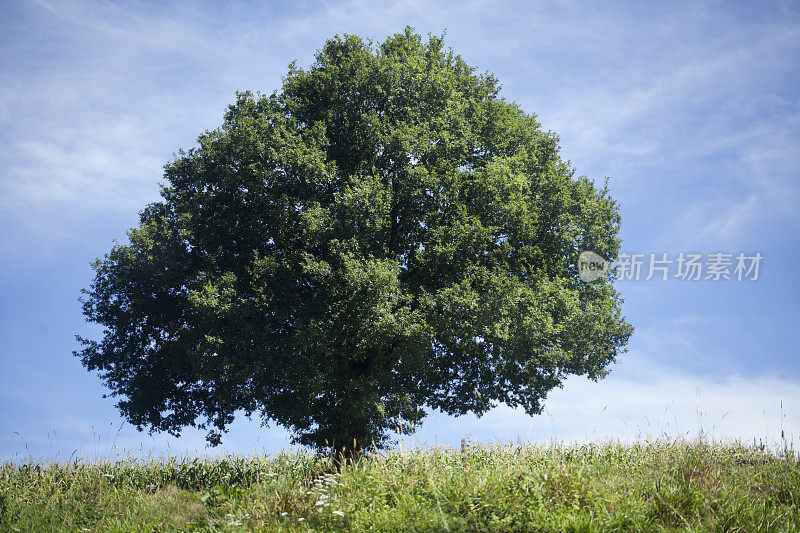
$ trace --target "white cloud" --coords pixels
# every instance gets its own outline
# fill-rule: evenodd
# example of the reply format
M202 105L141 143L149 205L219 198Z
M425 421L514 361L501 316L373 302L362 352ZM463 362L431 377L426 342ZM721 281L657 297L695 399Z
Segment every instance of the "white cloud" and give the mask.
M628 353L622 356L608 377L596 383L575 375L566 380L564 388L551 391L546 400L544 414L530 418L523 410L499 406L480 419L472 415L454 418L435 413L427 418L418 432L402 440L403 447L442 444L457 446L466 434L485 442L527 440L539 442L629 440L651 438L696 438L701 432L705 438L750 443L754 440L773 446L781 444L781 430L787 442L800 441L800 380L769 373L747 373L736 357L758 357L758 353L750 353L751 346L736 338L729 340L738 354L729 353L730 346L707 334L712 331L723 337L734 331L764 332L763 325L736 315L710 315L684 314L638 327ZM75 449L81 457L90 458L129 453L136 455L250 453L254 451L274 451L290 447L290 435L280 427L261 428L258 421L236 420L220 448L206 449L203 431L187 429L181 439L162 434L148 436L121 422L109 399L99 403L100 386L94 385L75 395L61 408L47 407L47 415L0 423L21 436L1 435L0 447L5 455L24 458L29 451L36 457L68 457ZM24 385L4 391L5 401L31 409L44 409L44 405L31 406L47 395L30 395L25 379L34 379L35 369L18 376L15 382ZM42 387L59 387L58 379L50 376ZM94 383L92 377L81 375L88 385ZM796 317L787 317L786 324L793 323ZM786 326L782 323L773 328L779 330Z
M686 314L662 320L654 319L648 324L637 328L627 353L622 355L607 378L594 382L579 376L568 377L563 388L551 391L546 400L544 414L532 417L522 410L499 406L481 418L470 415L454 419L434 412L419 433L406 438L406 445L427 445L441 443L455 446L466 433L482 441L498 440L506 442L519 439L546 442L553 440L568 442L581 441L631 440L649 438L704 438L727 441L737 440L752 443L754 439L773 446L782 444L782 433L788 443L800 444L800 380L768 372L748 372L748 365L742 366L742 358L758 359L759 352L750 352L752 345L735 337L720 343L719 338L741 330L756 335L769 325L737 315L708 315Z
M787 442L800 442L800 383L794 380L776 377L756 377L731 376L718 379L666 374L654 379L619 379L611 376L596 383L582 378L570 378L563 389L550 392L543 415L530 417L522 410L500 406L479 419L469 415L455 420L435 414L419 434L407 438L406 445L442 443L455 446L466 433L483 442L494 440L506 442L519 439L541 442L557 441L561 442L622 440L627 441L649 438L695 438L701 435L708 439L752 443L754 439L769 445L781 444L781 430Z
M31 23L16 28L20 49L37 58L40 69L21 61L6 69L0 91L0 119L10 141L0 151L4 170L0 182L3 206L84 214L138 209L156 196L161 167L178 148L190 146L200 131L216 126L235 89L276 89L290 59L307 65L314 50L333 33L354 32L380 39L410 23L422 32L448 29L449 41L480 69L494 70L528 111L539 112L546 126L562 134L567 155L591 175L611 175L624 187L635 188L660 164L667 169L647 190L671 186L677 166L722 150L744 151L759 126L776 151L752 150L742 156L764 176L772 176L770 161L781 161L796 144L797 122L787 123L779 139L772 138L773 124L740 125L720 114L730 109L722 103L733 96L732 106L749 102L753 74L786 67L786 53L796 48L797 28L778 19L740 31L711 23L720 14L701 7L660 11L657 17L576 3L530 7L508 2L441 3L433 6L411 1L381 4L357 0L290 7L227 5L205 10L176 5L148 11L141 4L76 2L30 4L27 13ZM775 178L762 184L744 182L722 196L703 194L685 208L701 227L733 233L737 225L718 219L735 206L745 204L737 215L744 223L753 217L749 194L755 194L764 213L798 196L795 182L779 178L787 194L767 194ZM710 120L698 126L691 121L708 113Z
M457 447L464 436L483 442L603 442L611 440L629 441L649 439L703 438L718 441L760 442L773 447L782 447L784 441L800 445L800 381L774 376L748 377L732 375L717 378L692 376L652 369L651 373L636 378L611 376L597 383L578 377L568 378L563 389L551 391L541 415L530 417L523 410L499 406L480 418L471 415L455 418L436 413L430 415L416 433L401 439L400 446L404 448L442 444ZM189 454L214 456L234 453L273 452L291 447L289 434L280 428L262 428L257 421L238 420L224 438L222 447L207 449L203 431L187 429L181 439L162 434L150 436L116 420L98 425L97 419L72 415L60 415L36 424L23 424L15 435L4 435L4 450L8 458L24 459L29 453L37 458L67 459L71 454L87 459L120 455L153 456Z
M545 100L541 115L544 126L560 133L565 153L581 172L595 177L610 175L616 196L646 232L648 239L662 246L736 246L754 236L766 225L789 219L796 223L800 183L796 178L800 168L796 147L800 139L800 109L791 89L797 71L788 67L784 59L798 53L800 32L794 23L776 20L748 27L717 25L707 37L696 43L700 25L689 18L683 26L671 16L649 29L654 35L640 44L650 62L626 64L621 48L643 38L639 30L623 26L624 43L605 43L606 78L570 85ZM533 92L525 100L531 108L540 96ZM643 53L632 48L630 55L635 58Z
M758 234L766 223L796 222L800 197L800 103L797 99L798 10L783 2L778 16L762 5L751 21L715 4L621 9L578 2L534 6L504 1L425 4L418 1L378 3L361 0L309 3L291 6L228 4L202 10L170 4L152 10L140 3L38 2L20 7L26 18L7 30L9 47L0 76L0 223L11 229L1 237L0 253L26 253L45 242L75 239L76 219L115 215L127 220L157 195L162 166L178 148L191 146L199 132L217 126L236 89L276 90L289 60L310 64L314 50L335 33L353 32L380 40L410 24L423 33L448 31L448 41L472 65L495 72L506 89L503 94L538 115L544 126L561 134L565 154L581 172L594 177L611 176L615 194L633 217L623 219L648 239L667 241L663 252L710 246L738 249L746 234ZM426 439L457 440L467 431L480 436L575 439L634 436L647 433L694 434L701 425L719 438L776 438L784 399L784 429L798 436L798 383L781 377L693 376L651 362L694 359L709 367L747 355L707 351L703 344L721 340L730 326L723 318L678 316L658 326L637 329L637 348L609 378L596 384L575 378L549 397L547 414L533 419L502 407L480 420L431 418L420 433ZM82 450L91 444L91 419L54 418L60 436ZM144 449L202 450L202 434L190 432L183 440L145 440ZM624 289L635 300L659 309L660 292L633 283ZM232 448L246 450L260 430L244 423L231 438ZM119 439L127 449L139 449L142 437L126 426ZM29 426L38 447L47 452L41 426ZM285 433L269 433L278 443ZM706 413L698 425L697 408Z

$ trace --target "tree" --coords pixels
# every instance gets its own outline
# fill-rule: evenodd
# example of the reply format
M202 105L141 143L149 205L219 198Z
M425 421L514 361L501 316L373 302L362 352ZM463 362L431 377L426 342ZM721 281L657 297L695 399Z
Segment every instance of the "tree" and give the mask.
M220 128L200 135L197 147L181 152L165 167L162 201L146 206L126 245L116 244L106 256L92 264L97 276L81 300L86 318L105 327L101 341L79 338L83 348L75 352L87 369L100 374L124 417L139 428L178 434L185 425L206 428L214 444L238 411L292 429L296 443L351 452L385 445L392 430L410 432L431 407L454 415L485 412L500 402L537 414L547 393L571 373L601 379L633 331L620 314L621 301L610 274L590 284L579 280L576 263L580 250L592 250L613 261L618 253L620 216L606 186L597 188L559 156L557 135L543 131L535 118L499 96L500 86L492 74L479 75L437 37L423 39L409 28L376 46L353 35L328 40L308 70L291 65L279 94L238 93Z

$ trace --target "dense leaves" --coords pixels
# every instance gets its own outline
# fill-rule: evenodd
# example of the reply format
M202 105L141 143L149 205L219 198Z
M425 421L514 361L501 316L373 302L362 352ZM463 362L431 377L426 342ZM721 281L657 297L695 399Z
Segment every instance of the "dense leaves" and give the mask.
M580 251L588 248L613 261L619 249L619 213L606 188L598 189L559 157L556 135L542 131L535 118L499 97L499 84L491 74L479 75L436 36L425 41L409 29L376 47L352 35L328 41L307 71L291 65L281 92L267 96L239 93L219 129L201 135L197 146L165 166L164 201L147 206L126 245L118 245L94 265L96 277L83 300L85 316L105 328L101 341L85 339L79 355L88 370L98 370L125 417L141 428L177 433L187 424L210 428L212 442L240 410L292 429L298 442L318 447L383 445L390 430L410 431L429 407L452 413L483 412L500 402L536 413L547 393L571 373L598 379L625 346L632 330L620 314L620 300L608 276L589 284L580 281L575 264Z

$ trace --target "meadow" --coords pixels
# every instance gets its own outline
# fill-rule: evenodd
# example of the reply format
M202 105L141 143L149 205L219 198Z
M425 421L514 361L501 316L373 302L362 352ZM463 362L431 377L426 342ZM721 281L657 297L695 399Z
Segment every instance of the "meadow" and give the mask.
M376 453L338 469L330 458L299 452L217 458L169 457L145 460L133 458L91 461L74 459L67 462L7 461L0 466L0 531L539 531L800 531L800 462L792 451L774 452L763 446L695 441L656 441L634 443L475 445L461 449L437 448Z

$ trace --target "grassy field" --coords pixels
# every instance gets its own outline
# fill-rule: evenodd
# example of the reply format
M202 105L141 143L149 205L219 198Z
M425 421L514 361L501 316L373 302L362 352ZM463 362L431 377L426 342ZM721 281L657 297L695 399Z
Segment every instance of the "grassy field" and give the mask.
M377 454L337 471L328 459L300 453L218 459L176 458L144 462L135 459L92 463L76 460L65 464L5 463L0 468L0 531L453 531L641 531L664 530L775 531L800 530L800 464L793 454L776 454L751 446L694 442L673 443L655 442L638 444L473 446L463 450L441 449Z

